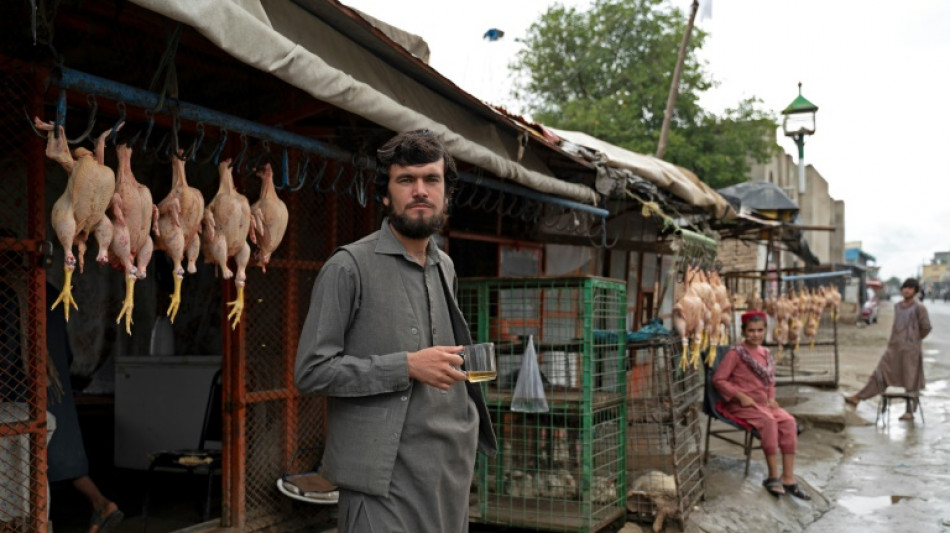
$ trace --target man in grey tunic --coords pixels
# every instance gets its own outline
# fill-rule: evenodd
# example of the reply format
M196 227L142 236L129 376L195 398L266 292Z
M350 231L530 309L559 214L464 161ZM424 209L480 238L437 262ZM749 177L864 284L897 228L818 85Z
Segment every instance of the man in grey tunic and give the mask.
M386 216L379 231L337 250L324 265L315 283L299 343L295 368L296 385L302 393L328 395L329 426L321 473L340 488L339 532L467 532L469 496L476 451L493 455L497 445L480 387L466 382L459 352L472 338L454 298L456 279L453 263L431 237L443 226L453 187L459 178L452 158L434 134L425 130L397 135L378 150L376 184Z
M886 351L865 387L852 396L845 397L848 403L855 406L862 400L866 400L884 392L890 386L903 387L907 392L916 394L925 387L925 381L922 356L922 341L930 332L932 328L926 307L915 297L919 291L919 282L913 278L908 278L902 285L901 292L903 300L895 304L893 325L890 339ZM905 414L901 416L901 420L912 420L917 401L908 400Z

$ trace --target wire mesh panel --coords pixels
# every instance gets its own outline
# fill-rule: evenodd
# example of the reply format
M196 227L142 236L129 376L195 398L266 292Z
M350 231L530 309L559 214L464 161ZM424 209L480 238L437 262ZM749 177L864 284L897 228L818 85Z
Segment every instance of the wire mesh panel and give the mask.
M45 278L38 255L42 241L45 221L42 207L44 154L42 140L33 136L26 123L23 109L34 109L40 104L33 96L33 74L13 61L4 61L0 71L0 217L0 531L22 532L45 531L47 515L46 444L55 422L50 418L47 428L47 363L45 337Z
M552 531L596 531L623 516L625 503L624 430L625 408L624 349L626 296L623 282L586 277L578 278L472 279L460 280L459 303L477 342L495 342L498 365L498 379L483 386L499 443L499 453L492 459L479 456L473 489L477 494L470 512L471 521ZM512 412L512 403L525 358L530 339L535 348L547 412L536 413Z
M242 323L244 333L243 342L233 337L229 349L238 405L231 420L239 427L232 428L234 477L230 483L232 505L230 526L240 527L245 531L306 529L306 524L326 522L333 507L303 503L286 497L276 489L276 480L285 475L315 470L322 454L326 429L325 398L299 396L293 381L298 337L309 306L311 290L320 268L338 244L343 244L375 230L375 203L364 209L350 196L329 193L321 194L304 188L300 193L280 192L290 211L290 221L285 238L268 265L266 273L255 267L248 268L247 288L248 304ZM257 184L253 177L247 182Z
M679 364L681 345L676 335L629 343L630 368L628 372L627 437L628 508L632 518L641 521L676 519L684 525L690 510L703 496L702 433L699 416L703 387L699 371L690 368L683 370Z
M837 323L826 314L821 319L814 338L802 338L798 342L780 346L774 343L766 343L776 360L776 384L805 384L837 387L839 379L839 359L837 335Z

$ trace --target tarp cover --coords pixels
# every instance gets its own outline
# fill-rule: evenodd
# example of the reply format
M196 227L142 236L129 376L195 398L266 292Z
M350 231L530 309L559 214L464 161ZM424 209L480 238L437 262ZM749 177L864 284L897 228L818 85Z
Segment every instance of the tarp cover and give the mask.
M693 172L650 155L639 154L599 139L582 132L562 130L546 127L561 139L599 153L604 157L603 163L609 167L629 170L632 173L653 183L658 187L671 193L691 205L704 209L716 217L721 218L729 214L730 208L729 203L713 189L699 179Z
M717 190L725 198L735 198L739 203L737 210L745 211L749 210L762 211L799 211L799 206L792 200L777 186L771 182L761 181L750 181Z
M517 137L399 71L308 10L324 10L329 20L349 9L334 0L132 0L135 4L192 27L221 49L240 61L271 74L321 100L395 131L407 131L426 128L439 134L453 156L534 190L589 204L597 204L597 193L589 187L560 180L530 149L519 159Z

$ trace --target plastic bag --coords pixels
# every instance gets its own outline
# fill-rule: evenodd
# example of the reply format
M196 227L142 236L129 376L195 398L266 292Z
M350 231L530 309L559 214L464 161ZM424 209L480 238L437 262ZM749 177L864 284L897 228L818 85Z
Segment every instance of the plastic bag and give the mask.
M529 336L529 340L523 358L522 363L514 391L511 407L511 411L530 413L543 413L549 411L546 399L541 375L533 342L533 336Z

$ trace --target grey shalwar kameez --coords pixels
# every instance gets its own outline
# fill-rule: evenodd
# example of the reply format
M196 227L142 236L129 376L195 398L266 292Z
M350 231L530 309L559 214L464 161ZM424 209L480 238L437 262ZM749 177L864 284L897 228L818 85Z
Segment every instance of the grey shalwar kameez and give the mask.
M927 310L922 303L913 300L910 306L905 306L903 301L895 304L894 321L890 338L886 351L868 382L855 396L862 401L883 393L889 386L903 387L908 392L915 392L924 388L925 381L922 357L922 341L932 329Z
M340 485L339 531L344 532L463 532L468 530L468 498L480 432L480 412L467 383L456 383L447 392L407 378L406 352L436 345L457 346L446 286L455 280L444 280L439 261L451 261L430 241L424 267L415 261L397 240L386 222L378 233L360 241L362 248L335 254L325 266L315 286L311 306L298 349L297 382L301 390L331 395L330 439L324 459L324 476ZM362 355L345 347L361 340L350 337L370 333L375 346L388 345L401 352ZM367 294L364 283L377 283L377 293ZM495 445L489 425L487 431L489 450ZM387 469L389 449L394 456L391 470ZM346 331L345 339L341 339L330 331ZM401 412L405 412L402 424L393 425ZM334 425L333 420L345 420L345 426ZM454 267L443 265L453 277ZM407 341L406 330L416 339Z

